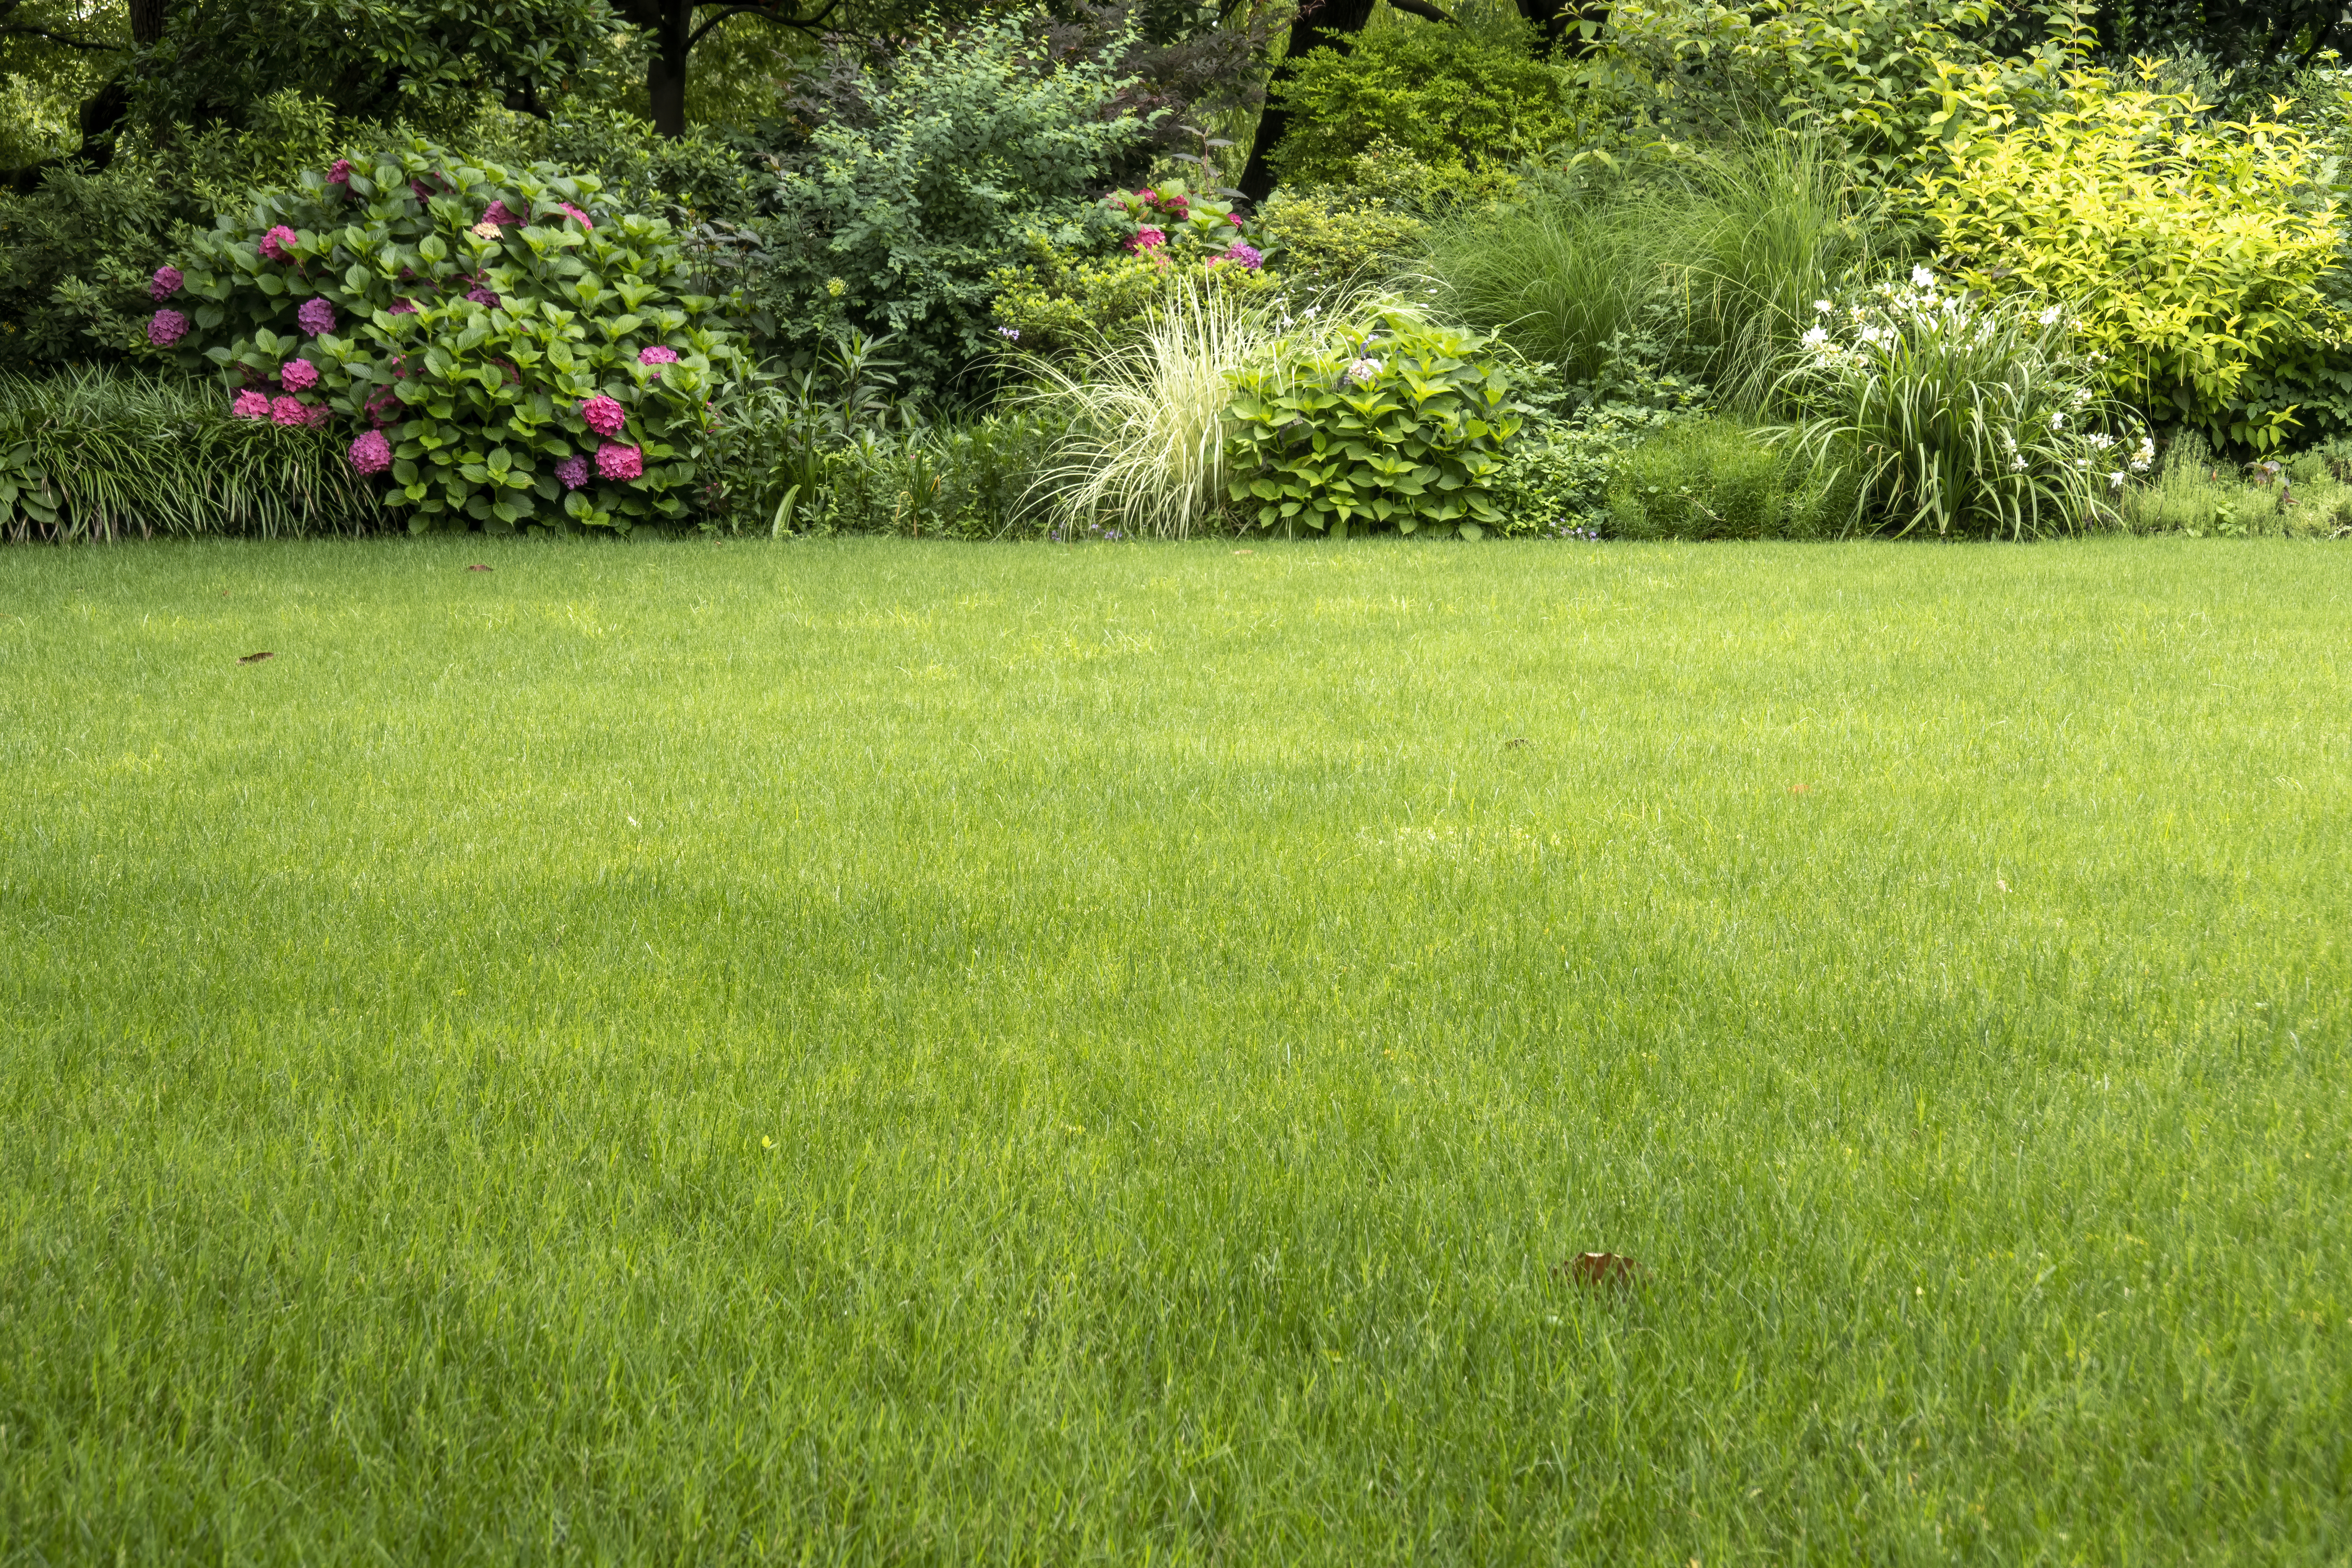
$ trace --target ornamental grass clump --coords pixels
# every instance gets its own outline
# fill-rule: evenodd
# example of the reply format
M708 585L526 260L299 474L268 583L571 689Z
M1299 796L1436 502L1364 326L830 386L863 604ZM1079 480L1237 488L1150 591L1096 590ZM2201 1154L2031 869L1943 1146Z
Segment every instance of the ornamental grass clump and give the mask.
M1039 384L1032 398L1071 426L1035 483L1053 496L1055 521L1067 532L1104 521L1129 536L1189 537L1222 510L1228 481L1226 413L1234 377L1283 342L1283 330L1265 310L1203 279L1180 284L1148 312L1142 328L1116 342L1104 342L1076 370L1042 360L1030 362Z
M519 171L467 163L421 141L304 177L299 188L265 195L249 211L225 215L180 263L158 272L152 291L173 303L158 313L149 339L188 370L215 369L234 414L282 426L338 426L352 472L388 481L383 501L405 512L411 530L473 522L498 531L563 518L591 527L684 519L713 425L712 398L748 368L736 338L720 324L721 301L695 291L676 236L661 219L589 210L600 186L542 164Z
M1794 363L1777 382L1776 400L1795 413L1793 423L1774 432L1827 483L1852 494L1848 531L2020 539L2075 531L2115 521L2114 497L2153 459L2153 447L2133 416L2104 396L2095 360L2071 352L2071 331L2057 305L1995 300L1944 289L1926 268L1916 268L1907 288L1890 282L1859 300L1815 301L1817 323L1803 335Z

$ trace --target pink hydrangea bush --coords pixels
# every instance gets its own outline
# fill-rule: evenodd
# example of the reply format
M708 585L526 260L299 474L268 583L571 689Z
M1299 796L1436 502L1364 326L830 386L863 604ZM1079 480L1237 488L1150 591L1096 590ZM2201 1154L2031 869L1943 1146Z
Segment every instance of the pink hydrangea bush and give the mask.
M593 527L685 520L705 489L696 471L716 437L707 405L750 371L738 341L726 329L726 302L699 294L677 236L663 220L618 212L591 216L597 183L541 165L511 170L475 164L418 142L310 173L299 189L265 195L249 212L229 215L173 261L182 285L170 304L187 322L168 350L184 368L219 374L240 416L286 425L341 424L352 469L382 484L384 501L409 513L411 526L512 526L564 518Z

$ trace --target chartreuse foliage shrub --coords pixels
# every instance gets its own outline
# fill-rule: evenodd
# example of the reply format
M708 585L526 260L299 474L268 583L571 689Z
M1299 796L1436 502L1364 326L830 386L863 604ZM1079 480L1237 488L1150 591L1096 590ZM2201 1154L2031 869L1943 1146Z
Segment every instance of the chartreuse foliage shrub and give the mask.
M351 436L347 457L357 471L389 475L385 501L406 511L411 530L475 521L498 531L559 514L591 527L684 519L710 424L709 399L743 370L743 354L720 322L718 300L693 293L677 242L666 222L626 214L591 214L597 184L539 164L522 172L472 164L422 142L320 173L229 215L155 279L151 340L191 370L215 368L236 411L281 424L331 425Z
M1578 130L1559 75L1519 39L1484 37L1463 28L1410 24L1364 32L1347 54L1318 47L1299 59L1296 74L1275 89L1293 118L1269 162L1286 184L1336 185L1349 184L1355 159L1376 146L1465 179L1540 154Z
M1407 534L1426 529L1475 537L1506 521L1490 495L1506 444L1520 430L1528 411L1513 399L1513 374L1490 334L1434 323L1400 309L1382 308L1328 340L1245 370L1236 377L1228 433L1229 495L1244 519L1263 528L1342 537L1387 526Z
M35 376L0 376L0 540L109 541L131 536L235 534L266 536L359 531L382 524L375 487L352 470L331 432L236 418L211 388L179 378L90 366Z
M1829 302L1778 388L1776 401L1796 411L1796 423L1775 433L1828 484L1852 499L1843 528L1902 534L2020 538L2076 531L2114 520L2114 499L2153 458L2153 446L2132 415L2105 399L2097 369L2071 350L2072 335L2059 307L1947 290L1922 267L1905 289L1893 284L1841 308Z
M1258 209L1257 222L1283 278L1316 289L1375 286L1417 261L1429 224L1421 214L1383 196L1333 187L1297 188L1277 188Z
M2103 69L2072 73L2064 105L2032 124L2011 121L1953 148L1947 166L1919 180L1941 247L1969 287L1990 294L2067 301L2087 346L2102 356L2111 389L2163 416L2184 418L2214 438L2263 449L2279 445L2291 425L2285 408L2233 412L2244 377L2266 362L2290 360L2343 324L2316 285L2336 261L2338 203L2313 187L2319 159L2305 131L2274 121L2209 122L2189 96L2118 84Z

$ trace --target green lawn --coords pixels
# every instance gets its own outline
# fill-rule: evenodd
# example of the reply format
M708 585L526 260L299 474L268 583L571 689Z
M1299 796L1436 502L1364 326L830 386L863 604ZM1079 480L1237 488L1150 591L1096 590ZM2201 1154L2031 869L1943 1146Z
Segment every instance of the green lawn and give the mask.
M1939 546L505 544L480 541L10 550L0 582L0 1562L654 1559L964 1563L2346 1562L2352 1517L2352 552L2285 542ZM1587 1248L1638 1258L1639 1288L1580 1289L1555 1265Z

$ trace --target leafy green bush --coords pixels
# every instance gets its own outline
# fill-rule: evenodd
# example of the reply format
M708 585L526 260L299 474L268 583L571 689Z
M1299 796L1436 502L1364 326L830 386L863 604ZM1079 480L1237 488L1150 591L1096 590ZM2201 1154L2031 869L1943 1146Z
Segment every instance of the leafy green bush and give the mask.
M190 370L215 366L241 408L277 421L368 426L349 447L353 467L392 476L387 502L408 511L412 530L469 519L500 531L556 512L590 527L683 518L709 424L709 400L744 367L735 340L717 323L718 300L694 293L674 234L662 220L585 210L597 184L541 164L524 173L465 163L421 141L366 163L304 173L301 184L222 217L187 253L183 277L159 276L151 339Z
M1608 492L1609 532L1625 539L1740 540L1819 538L1841 531L1852 505L1852 477L1840 483L1822 479L1785 447L1776 447L1759 440L1754 428L1733 419L1712 417L1668 424L1623 453L1612 466Z
M1947 167L1919 181L1942 246L1969 287L1989 294L2067 300L2091 349L2104 355L2109 385L2161 417L2180 416L2217 439L2267 449L2284 439L2290 416L2279 407L2248 416L2239 398L2244 377L2262 363L2286 360L2337 327L2316 284L2336 263L2337 203L2312 188L2317 161L2308 134L2278 122L2209 123L2193 100L2145 88L2121 89L2105 70L2073 72L2064 106L2032 124L2014 123L1954 147Z
M1459 179L1514 164L1576 134L1577 125L1557 73L1519 39L1499 39L1454 26L1405 25L1365 32L1348 54L1318 47L1299 60L1296 74L1275 89L1291 114L1290 127L1268 160L1285 184L1338 185L1349 184L1354 159L1379 143Z
M1121 85L1098 57L1040 61L1028 45L1020 16L919 34L888 62L851 68L856 110L821 126L790 155L760 226L769 248L755 299L779 340L807 355L845 327L897 336L911 391L936 395L998 341L989 311L1000 271L1022 264L1032 233L1064 250L1105 249L1118 237L1114 216L1094 195L1143 129L1137 118L1113 110Z
M2301 454L2285 461L2263 460L2241 468L2222 463L2196 431L2184 431L2173 440L2151 482L2126 486L2119 506L2123 525L2135 533L2180 533L2191 537L2339 537L2352 531L2352 484L2346 483L2352 447L2338 446Z
M1303 526L1337 538L1386 525L1408 534L1425 528L1475 537L1506 521L1491 495L1504 447L1524 423L1526 409L1513 398L1513 374L1489 335L1434 323L1399 309L1385 308L1318 344L1283 353L1236 375L1226 439L1230 497L1256 525L1296 532Z
M384 518L373 488L352 470L339 442L327 431L237 418L211 390L174 378L92 368L34 377L0 376L0 539L109 540L129 535L239 534L268 536L358 531L380 526Z
M1908 289L1883 284L1878 294L1838 310L1822 300L1822 323L1807 332L1802 356L1779 384L1779 397L1798 412L1797 424L1782 431L1795 452L1853 498L1847 527L2012 538L2077 531L2114 516L2108 498L2153 458L2153 447L2132 416L2100 398L2095 368L2068 353L2069 331L2055 305L2036 311L2031 300L1990 300L1940 289L1927 268L1916 268Z

